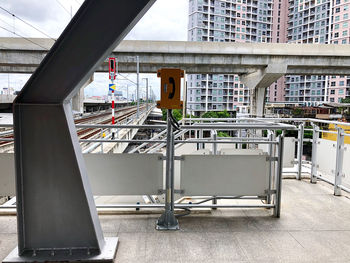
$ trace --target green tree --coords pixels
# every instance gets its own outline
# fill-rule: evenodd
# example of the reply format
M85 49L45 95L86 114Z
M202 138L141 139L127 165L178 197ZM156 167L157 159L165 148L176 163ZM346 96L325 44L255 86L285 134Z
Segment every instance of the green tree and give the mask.
M182 114L182 110L178 109L173 109L175 110L172 110L173 115L176 120L178 121L182 120L183 116ZM162 118L165 122L167 119L167 111L166 109L162 109Z
M350 98L343 98L341 101L341 103L350 103Z

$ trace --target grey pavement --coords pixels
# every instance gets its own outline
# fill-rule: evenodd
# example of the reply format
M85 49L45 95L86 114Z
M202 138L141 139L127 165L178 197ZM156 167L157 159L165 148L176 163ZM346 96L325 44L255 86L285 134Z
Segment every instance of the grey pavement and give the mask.
M100 216L102 226L105 236L118 236L120 241L115 262L260 262L350 262L350 201L349 196L334 197L331 185L320 182L316 185L311 185L308 181L283 180L282 210L280 219L272 218L272 210L258 209L220 209L211 213L197 213L179 219L181 230L176 232L159 232L154 229L158 214L132 214L104 215ZM0 221L0 259L4 258L16 245L16 218L12 216L1 216Z

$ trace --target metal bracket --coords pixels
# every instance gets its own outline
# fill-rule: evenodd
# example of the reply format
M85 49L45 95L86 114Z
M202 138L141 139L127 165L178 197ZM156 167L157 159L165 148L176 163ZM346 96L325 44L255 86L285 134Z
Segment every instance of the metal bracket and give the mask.
M275 194L278 192L275 190L270 189L272 190L265 190L265 194Z
M174 160L184 161L186 159L182 156L174 156ZM159 155L158 160L165 161L166 159L166 157L164 156L160 156Z
M174 189L174 193L177 194L183 194L186 192L184 190L176 189ZM166 192L166 190L164 189L159 189L158 192L159 195L167 193Z
M278 161L278 157L273 157L267 156L266 159L266 161L271 161L269 162L274 161Z

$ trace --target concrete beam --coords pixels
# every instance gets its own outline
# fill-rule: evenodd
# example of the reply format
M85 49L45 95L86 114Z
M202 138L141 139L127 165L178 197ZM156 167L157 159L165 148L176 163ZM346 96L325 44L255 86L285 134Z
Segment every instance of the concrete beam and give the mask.
M267 65L282 64L287 64L286 75L350 75L350 45L294 44L250 43L224 43L167 41L124 41L112 52L118 59L120 73L136 72L136 56L140 56L140 73L155 73L161 67L178 67L184 69L189 74L203 73L218 74L247 74L266 69ZM13 38L0 38L0 73L32 73L46 55L47 51L23 39ZM49 49L52 45L53 41L49 39L31 39L35 42ZM97 72L108 72L107 60L97 68Z
M250 115L258 117L263 117L264 113L266 93L266 89L276 81L287 73L287 64L278 63L276 64L269 64L266 68L262 70L260 69L255 72L249 74L245 74L240 76L240 80L249 88L250 92L250 98L251 102L250 109Z

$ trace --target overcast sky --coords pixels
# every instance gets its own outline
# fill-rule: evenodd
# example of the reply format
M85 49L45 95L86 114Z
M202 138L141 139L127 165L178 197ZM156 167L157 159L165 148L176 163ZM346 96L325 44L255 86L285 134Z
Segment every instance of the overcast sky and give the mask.
M140 40L179 40L183 41L187 40L188 0L158 0L153 6L128 35L125 39ZM80 6L83 0L0 0L0 7L2 7L31 24L51 37L57 38L69 22L71 18L71 12L73 16ZM46 36L26 25L18 19L15 19L4 11L0 9L0 26L25 37L46 37ZM107 74L99 73L95 73L95 79L93 83L85 89L86 94L91 95L102 95L108 93L108 86L109 82ZM0 74L0 89L10 86L17 90L21 89L29 77L29 75L17 74ZM149 75L141 74L140 79L147 77L150 79L150 84L155 93L159 94L159 85L160 81L153 75ZM122 86L130 85L129 92L131 94L135 89L132 82L119 79L116 84ZM15 35L0 28L0 37L15 37ZM131 74L127 77L135 81L136 77L135 74Z

